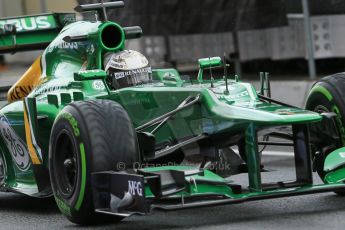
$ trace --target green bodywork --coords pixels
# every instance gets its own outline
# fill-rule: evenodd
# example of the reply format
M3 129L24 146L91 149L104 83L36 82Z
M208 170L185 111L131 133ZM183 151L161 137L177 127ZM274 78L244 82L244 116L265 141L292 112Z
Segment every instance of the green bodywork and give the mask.
M330 183L336 183L344 181L345 165L345 149L344 147L336 150L330 153L326 158L324 164L324 171L326 174L324 178L323 178L325 182Z
M225 135L229 139L239 134L243 134L246 140L246 154L248 162L250 193L241 196L256 195L262 193L257 144L257 131L274 126L305 124L319 122L322 118L319 114L301 109L274 104L260 100L254 87L250 84L239 81L233 77L228 79L228 87L229 93L224 94L226 87L224 78L212 80L212 86L210 80L203 79L202 75L192 77L190 81L182 80L178 72L174 69L153 69L153 82L138 86L112 90L106 85L103 58L107 52L117 52L125 49L125 33L121 26L113 22L96 22L80 21L67 24L57 35L55 30L48 35L45 30L19 34L18 42L31 44L31 41L42 41L41 32L46 34L44 41L52 41L42 54L41 60L42 76L42 83L31 91L27 98L35 99L34 108L28 107L30 113L37 113L36 119L32 120L30 125L35 129L34 135L41 149L41 165L49 170L48 159L50 132L55 119L61 110L70 103L78 100L101 99L108 99L120 103L128 113L135 128L170 111L175 109L189 96L200 96L200 103L194 105L179 112L155 133L157 146L164 146L164 143L175 143L187 138L205 134L211 138ZM0 116L2 135L0 139L0 149L5 159L7 172L4 188L39 197L50 195L49 191L41 192L39 188L39 177L34 172L32 160L28 154L25 131L23 110L24 106L23 100L18 100L3 107L0 111ZM203 184L197 188L191 187L187 195L215 193L234 198L240 198L227 186L220 186ZM116 47L109 48L102 42L102 31L110 25L122 31ZM201 71L206 70L210 66L218 66L222 61L218 58L210 59L206 58L199 62ZM209 171L205 171L204 179L216 181L224 181L224 179ZM0 47L12 46L8 35L4 40L0 39ZM67 42L63 39L67 37L83 36L85 40ZM152 195L147 187L146 196ZM23 157L17 157L16 153L22 153ZM300 190L313 188L309 185ZM152 168L146 170L158 170L161 168Z
M75 14L71 13L56 13L54 14L47 14L9 18L0 19L0 53L23 51L28 50L41 48L45 47L56 38L62 28L67 24L75 21ZM10 32L6 32L5 25L14 25L16 29L15 33Z

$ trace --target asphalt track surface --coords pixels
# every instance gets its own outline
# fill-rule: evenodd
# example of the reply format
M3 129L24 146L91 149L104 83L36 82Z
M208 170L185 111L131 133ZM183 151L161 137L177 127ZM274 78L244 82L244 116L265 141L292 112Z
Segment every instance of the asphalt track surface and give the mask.
M164 212L156 212L149 216L137 216L126 219L120 223L86 228L87 229L176 229L271 229L311 229L315 230L320 229L345 229L345 197L340 197L331 193L324 193L304 196L258 201L232 205L179 211L166 213ZM20 195L7 193L0 193L0 229L85 229L71 223L60 214L55 204L53 199L49 199L39 200ZM293 157L283 154L272 156L265 156L263 160L266 168L273 171L263 174L263 181L275 181L287 179L294 179ZM235 180L246 184L246 175L235 176ZM320 180L315 178L316 182Z

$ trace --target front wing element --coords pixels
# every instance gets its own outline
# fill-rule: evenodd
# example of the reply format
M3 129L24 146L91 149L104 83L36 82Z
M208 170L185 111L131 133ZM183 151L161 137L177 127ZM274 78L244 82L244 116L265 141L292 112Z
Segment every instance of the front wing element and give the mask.
M145 215L156 209L168 211L200 207L212 206L239 203L248 201L268 199L309 194L345 190L345 185L343 182L328 184L306 184L302 185L297 183L292 186L285 187L283 182L277 182L278 187L258 192L249 190L233 183L207 170L193 169L187 169L180 166L173 166L171 167L159 167L123 172L113 172L113 171L94 173L92 175L92 186L95 211L101 213L125 217L133 215Z
M129 216L133 214L140 214L149 212L149 207L145 198L144 176L132 174L115 172L110 171L108 172L104 172L94 173L92 176L93 196L95 211L101 213L105 213L122 216Z

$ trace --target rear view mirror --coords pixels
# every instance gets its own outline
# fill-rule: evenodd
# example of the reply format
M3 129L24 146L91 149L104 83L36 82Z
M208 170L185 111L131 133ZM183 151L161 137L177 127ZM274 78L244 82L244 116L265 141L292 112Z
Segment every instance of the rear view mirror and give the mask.
M222 59L219 57L212 57L210 58L206 58L200 59L198 60L199 66L202 69L213 67L223 66L222 65Z
M74 74L74 78L76 81L91 80L103 80L107 77L107 73L103 70L102 70L96 69L98 70L93 70L81 71Z

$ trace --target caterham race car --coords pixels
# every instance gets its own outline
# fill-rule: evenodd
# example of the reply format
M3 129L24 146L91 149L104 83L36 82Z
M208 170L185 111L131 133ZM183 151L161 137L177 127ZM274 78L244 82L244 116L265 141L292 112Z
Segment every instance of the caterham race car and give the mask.
M8 103L0 111L0 185L2 191L15 192L41 198L53 196L61 212L72 222L83 225L116 221L135 214L144 215L156 210L166 211L237 203L248 201L334 191L339 194L345 194L345 127L345 74L337 74L322 79L313 86L309 94L305 110L271 99L268 74L261 73L261 87L258 91L249 83L242 82L239 76L229 76L226 60L219 57L199 59L199 73L194 77L181 76L176 69L152 69L146 57L138 52L124 49L126 40L141 37L141 27L123 27L107 19L107 10L123 7L123 1L110 2L76 6L76 12L96 11L99 19L92 21L76 21L74 14L50 14L0 19L0 53L10 53L32 50L45 49L42 54L8 92ZM260 145L293 146L297 180L262 183L261 172L265 169L261 162ZM244 186L231 181L232 175L248 173L248 185ZM317 172L323 180L321 184L313 184L313 172ZM184 163L187 158L192 159L188 165ZM223 164L228 167L216 167Z

